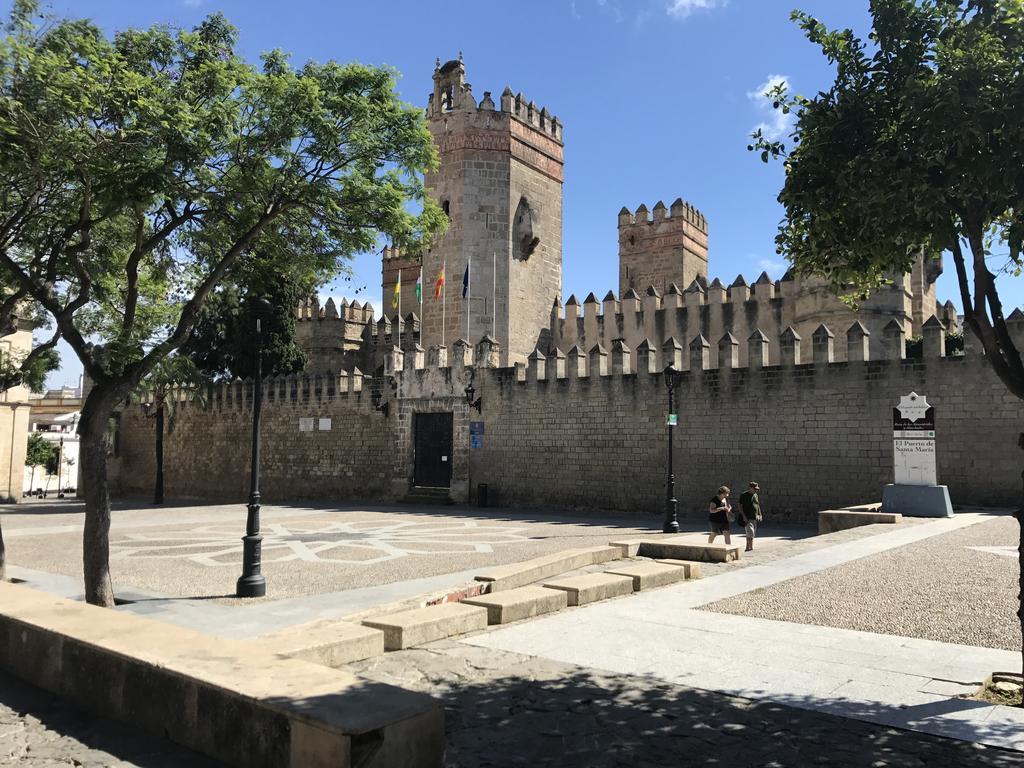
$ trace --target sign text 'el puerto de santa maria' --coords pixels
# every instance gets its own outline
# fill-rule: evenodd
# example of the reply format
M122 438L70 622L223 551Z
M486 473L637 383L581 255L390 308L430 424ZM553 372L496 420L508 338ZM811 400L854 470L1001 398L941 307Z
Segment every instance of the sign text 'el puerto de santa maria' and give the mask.
M937 485L935 449L935 417L934 408L928 404L926 396L912 392L901 397L899 404L893 410L894 465L895 483L906 485Z

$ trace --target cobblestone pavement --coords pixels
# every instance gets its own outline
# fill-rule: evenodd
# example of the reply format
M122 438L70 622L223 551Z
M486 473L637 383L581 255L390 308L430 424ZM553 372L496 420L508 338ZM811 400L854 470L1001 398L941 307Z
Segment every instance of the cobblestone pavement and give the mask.
M1010 514L1003 514L985 522L703 606L703 610L816 625L935 640L950 643L1013 650L1021 649L1020 628L1017 615L1019 524Z
M82 768L217 768L219 764L167 741L144 736L122 724L85 714L52 695L31 687L5 673L0 672L0 765L21 768L62 768L67 765Z
M556 766L567 768L598 768L685 765L780 768L825 765L835 768L929 768L974 766L988 768L1024 765L1024 754L939 738L793 708L770 702L754 702L641 677L614 674L443 640L417 649L391 653L349 667L372 679L438 695L446 702L447 768L501 768L517 766Z

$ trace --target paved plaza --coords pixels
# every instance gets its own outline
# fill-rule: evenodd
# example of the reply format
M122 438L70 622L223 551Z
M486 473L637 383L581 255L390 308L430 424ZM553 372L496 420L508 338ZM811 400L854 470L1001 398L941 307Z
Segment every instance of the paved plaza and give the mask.
M1024 766L1024 718L1021 711L966 699L989 673L1019 666L1014 615L1016 523L1005 511L961 510L954 518L857 528L819 538L812 529L766 526L756 550L735 563L704 564L704 578L376 657L347 667L365 678L439 695L447 708L448 766L631 766L695 764L742 766ZM599 545L659 530L658 518L582 517L523 511L408 507L332 508L289 505L265 507L267 600L240 601L230 597L239 567L240 539L230 531L244 522L244 506L124 506L114 511L111 560L122 610L225 637L253 638L290 626L354 614L466 585L481 569L574 547ZM211 764L174 761L173 744L115 750L120 726L77 713L21 684L0 696L3 748L23 766ZM3 510L12 576L64 596L80 596L80 507L73 503L11 506ZM685 522L694 541L703 541L701 520Z

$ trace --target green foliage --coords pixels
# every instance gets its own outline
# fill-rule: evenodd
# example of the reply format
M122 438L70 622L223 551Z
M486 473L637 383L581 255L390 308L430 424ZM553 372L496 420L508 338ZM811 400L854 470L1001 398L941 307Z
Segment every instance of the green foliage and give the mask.
M995 277L1019 270L1024 239L1024 2L1020 0L872 0L872 28L866 42L850 30L833 31L807 13L793 12L794 19L835 67L835 82L812 98L789 95L783 86L771 94L777 109L794 112L797 120L788 145L755 132L751 148L765 160L782 157L786 173L779 199L786 212L776 242L800 274L824 275L839 293L862 294L885 283L890 276L908 271L921 252L932 258L949 249L954 257L967 326L980 338L993 368L1011 390L1024 398L1024 366L1005 325ZM987 260L994 258L1007 264L993 273Z
M39 466L56 467L59 451L57 446L46 440L39 432L33 432L28 435L25 465L31 468Z
M274 314L262 322L263 364L262 371L264 376L282 375L303 370L307 357L295 341L295 308L300 300L310 294L314 287L308 281L279 277L266 260L256 260L255 266L228 283L210 297L190 339L182 346L182 353L188 355L203 373L215 379L245 379L254 376L256 338L254 317L249 306L249 297L262 297L274 305Z
M162 359L154 368L142 383L136 395L137 399L144 403L150 403L153 413L161 409L167 421L169 432L173 430L178 402L198 401L202 405L206 400L208 382L187 354L172 354Z
M50 348L41 351L31 357L25 356L19 358L0 350L0 392L22 384L37 394L45 391L47 374L60 368L60 357L55 349Z
M110 39L88 20L56 20L37 30L31 22L37 4L23 0L15 6L7 37L0 42L0 268L3 284L44 306L94 381L135 384L163 357L187 339L207 297L230 274L265 253L279 279L297 284L338 271L353 254L373 247L382 233L399 245L413 246L443 229L446 217L425 197L419 173L436 165L436 155L421 112L396 98L394 72L386 68L310 62L296 69L279 50L265 54L256 68L236 54L237 33L220 14L211 15L191 31L162 27L123 30Z

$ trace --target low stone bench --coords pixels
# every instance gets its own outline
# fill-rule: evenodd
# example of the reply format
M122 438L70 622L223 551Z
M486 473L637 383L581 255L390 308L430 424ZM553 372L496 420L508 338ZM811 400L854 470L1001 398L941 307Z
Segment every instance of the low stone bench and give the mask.
M399 650L473 631L485 629L488 624L488 614L485 608L460 602L454 602L378 616L362 621L366 626L383 632L385 649L389 651Z
M728 562L740 559L740 550L738 546L719 544L708 544L685 540L669 536L661 538L644 539L640 541L638 551L640 556L656 559L674 559L703 562Z
M885 513L878 511L863 511L851 509L843 509L839 510L826 510L818 513L818 526L819 534L826 534L866 525L877 524L896 524L902 520L902 515L898 513Z
M518 563L495 567L485 573L475 576L475 580L487 583L489 593L517 588L570 571L590 565L606 562L623 556L622 548L615 546L598 546L594 547L570 549Z
M694 580L702 578L702 566L700 562L677 559L660 559L655 562L680 567L684 569L686 574L686 579L690 580Z
M381 630L349 622L335 620L318 622L297 626L258 638L254 641L266 650L278 655L302 660L330 667L335 667L384 654L384 634Z
M343 671L279 656L253 642L221 639L137 616L59 598L18 584L0 583L0 667L29 683L65 698L81 708L169 739L232 766L248 768L322 768L359 765L376 768L442 766L445 745L443 705L432 697L360 678Z
M529 618L565 608L568 604L568 595L565 591L534 586L527 586L467 599L462 602L472 605L481 606L487 609L488 624L503 624Z
M667 585L685 580L687 576L687 570L680 566L655 562L635 562L614 566L608 573L632 578L634 591L642 591Z
M543 584L545 588L566 591L568 599L568 605L576 606L633 593L633 578L609 573L591 573L554 580Z

